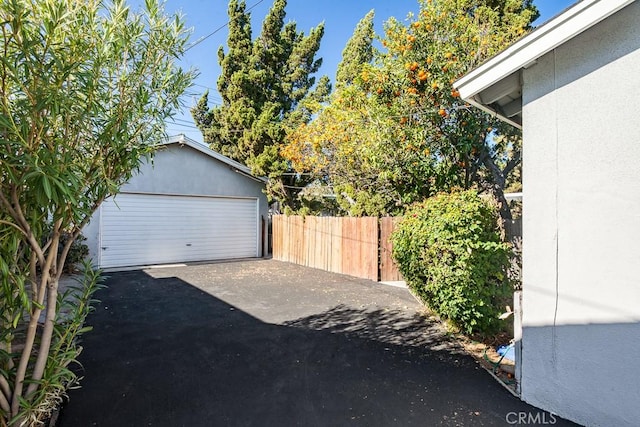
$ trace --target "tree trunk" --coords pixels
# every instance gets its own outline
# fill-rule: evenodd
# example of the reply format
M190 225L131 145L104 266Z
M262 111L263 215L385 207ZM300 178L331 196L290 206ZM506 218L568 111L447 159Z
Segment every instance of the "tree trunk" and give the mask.
M513 169L512 161L508 163L504 171L499 168L494 161L485 148L484 152L481 157L481 160L485 166L491 172L492 181L489 186L491 191L499 204L499 211L503 224L512 220L512 214L508 203L504 195L504 189L506 182L506 174Z
M58 288L59 279L57 274L51 277L47 286L47 302L45 323L41 338L40 346L38 353L31 380L35 382L30 383L24 397L28 399L36 391L39 385L38 382L42 379L48 358L54 329L56 312Z
M512 214L508 202L505 197L504 193L504 189L497 186L495 186L493 192L498 202L500 215L503 222L512 221Z
M47 320L52 314L55 318L55 298L57 298L57 278L55 274L57 259L57 251L59 243L61 222L59 219L54 225L53 235L49 245L45 263L42 266L42 275L40 279L39 288L37 292L37 302L32 310L24 346L16 374L14 386L14 390L11 403L11 417L15 417L19 412L20 404L20 398L23 397L23 389L30 357L32 353L37 333L38 320L42 312L42 307L47 290L52 278L50 273L54 272L53 282L55 283L54 298L53 305L49 297L47 301L47 311L52 304L54 309L52 313L47 312ZM34 246L32 250L42 253L41 246ZM45 355L45 362L48 355L48 349ZM29 241L36 241L32 237ZM38 355L39 360L42 354Z

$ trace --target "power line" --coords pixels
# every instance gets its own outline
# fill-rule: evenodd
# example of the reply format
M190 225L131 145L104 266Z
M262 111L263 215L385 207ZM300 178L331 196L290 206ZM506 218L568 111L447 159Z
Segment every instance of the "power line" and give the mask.
M193 83L192 86L196 86L210 90L215 90L215 89L208 86L196 83ZM216 97L222 99L219 96L211 95L210 96Z
M201 130L195 126L182 124L178 123L170 123L172 122L168 123L173 126L179 127L187 129L197 130Z
M167 127L166 130L167 132L172 133L180 133L180 134L191 131L190 129L188 130L180 128Z
M221 26L215 29L214 31L207 35L202 37L197 40L190 46L186 48L184 52L186 52L202 42L212 36L226 27L231 23L231 19ZM246 8L246 12L250 11L264 1L265 0L259 0L253 5L247 9Z
M211 91L215 91L216 89L213 88L208 86L196 83L192 83L192 86L197 86ZM211 94L210 92L209 96L210 98L217 99L221 101L222 101L222 99L219 95Z
M178 122L182 122L191 125L193 124L193 122L185 119L177 118L172 118L171 120Z
M223 102L223 100L221 96L213 94L214 93L209 92L208 99L212 101L213 101L213 103L217 105L221 105ZM216 90L212 88L204 85L193 83L192 86L196 86L204 88L210 91L214 91ZM197 94L200 95L201 97L201 94Z
M186 129L197 130L201 130L195 126L182 124L173 122L169 122L169 123L171 126L175 126Z
M200 96L200 94L192 93L183 93L180 97L183 102L186 100L190 101L194 98L198 96ZM222 100L218 101L214 99L213 100L209 102L209 104L218 106L222 105Z

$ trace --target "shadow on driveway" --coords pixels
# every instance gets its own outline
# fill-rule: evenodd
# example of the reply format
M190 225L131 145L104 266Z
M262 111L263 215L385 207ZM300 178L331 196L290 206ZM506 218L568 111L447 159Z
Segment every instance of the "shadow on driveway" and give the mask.
M70 400L62 411L59 426L306 426L507 425L508 413L528 412L549 420L551 416L516 399L443 335L441 328L414 309L386 308L383 301L376 305L355 306L339 299L336 305L297 319L268 323L223 300L179 277L155 277L143 271L112 273L107 282L108 287L95 295L101 302L87 321L95 328L83 340L84 351L80 357L83 379L81 388L69 392ZM218 292L228 300L234 298L233 288L243 284L234 282L231 274ZM370 285L345 279L345 285L360 292ZM305 301L286 298L294 313ZM304 297L304 285L283 294ZM277 286L278 280L261 285L265 293ZM247 265L239 264L227 268L245 269ZM554 425L570 425L559 418ZM289 268L287 264L279 263L277 269ZM309 275L319 274L315 270L305 269ZM281 313L287 310L279 303L277 308Z

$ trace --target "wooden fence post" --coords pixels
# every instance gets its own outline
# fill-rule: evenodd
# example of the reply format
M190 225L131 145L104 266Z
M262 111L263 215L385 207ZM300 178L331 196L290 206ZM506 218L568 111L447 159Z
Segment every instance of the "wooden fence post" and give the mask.
M382 217L380 220L380 281L399 281L403 280L398 268L393 259L392 254L393 246L390 239L391 235L400 219L397 217Z

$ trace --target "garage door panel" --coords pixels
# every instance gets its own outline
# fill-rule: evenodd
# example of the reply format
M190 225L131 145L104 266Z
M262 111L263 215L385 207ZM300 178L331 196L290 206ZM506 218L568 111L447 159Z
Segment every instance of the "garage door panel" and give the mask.
M109 200L102 205L101 234L101 267L111 267L234 258L253 257L258 255L257 199L245 199L129 194L117 195L115 201Z

